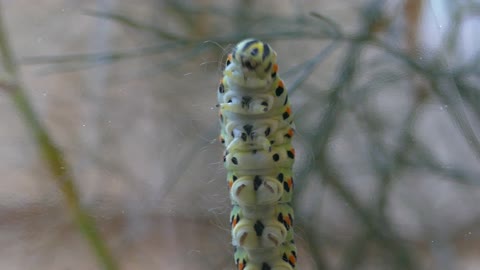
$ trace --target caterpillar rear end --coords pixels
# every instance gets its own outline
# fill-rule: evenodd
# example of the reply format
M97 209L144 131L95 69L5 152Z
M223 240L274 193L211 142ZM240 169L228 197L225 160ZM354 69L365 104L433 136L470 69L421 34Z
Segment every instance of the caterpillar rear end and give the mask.
M223 159L224 165L228 172L227 180L232 206L230 221L232 233L232 241L235 251L235 262L238 270L293 270L296 265L296 252L293 229L294 215L291 203L294 186L292 168L296 152L291 145L294 132L291 108L284 82L278 77L278 66L276 62L276 53L267 43L254 39L246 39L237 44L227 58L224 73L219 85L217 95L221 127L220 140L225 147Z

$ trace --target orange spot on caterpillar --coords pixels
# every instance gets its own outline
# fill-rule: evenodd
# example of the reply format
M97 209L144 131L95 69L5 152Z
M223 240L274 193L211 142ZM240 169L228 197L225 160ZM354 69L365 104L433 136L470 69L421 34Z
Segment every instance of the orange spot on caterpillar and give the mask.
M290 217L290 215L286 215L284 218L284 220L287 224L290 228L292 225L292 221Z
M296 259L294 255L290 255L289 257L289 261L292 266L294 266L296 263Z
M294 131L292 128L288 130L288 135L291 137L293 137L294 133Z
M289 105L286 109L286 111L290 116L291 112L291 109Z
M237 224L239 220L238 214L237 216L234 216L232 220L232 229L235 228L235 227Z
M287 183L290 189L293 187L293 179L291 176L287 181Z

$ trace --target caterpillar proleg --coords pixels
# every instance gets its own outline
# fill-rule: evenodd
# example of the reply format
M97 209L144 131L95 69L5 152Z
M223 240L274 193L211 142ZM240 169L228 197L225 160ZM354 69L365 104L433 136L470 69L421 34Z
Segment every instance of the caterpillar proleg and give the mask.
M237 44L228 56L224 72L218 88L217 98L221 127L220 140L226 149L223 157L224 165L228 172L227 177L228 188L233 207L230 216L232 235L232 242L235 252L234 259L238 270L295 270L296 260L296 250L293 234L294 215L291 203L294 186L292 168L296 155L291 143L294 133L291 109L284 83L277 74L276 52L267 43L254 39L246 39Z

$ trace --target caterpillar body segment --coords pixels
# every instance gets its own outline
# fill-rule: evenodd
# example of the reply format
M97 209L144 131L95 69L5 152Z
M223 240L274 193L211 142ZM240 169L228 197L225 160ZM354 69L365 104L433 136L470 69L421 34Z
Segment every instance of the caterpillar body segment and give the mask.
M225 145L227 151L231 151L237 149L264 150L268 150L270 151L273 144L277 145L290 144L294 133L294 130L289 123L291 120L291 112L287 119L283 119L283 112L281 116L276 116L266 120L260 119L256 121L252 124L252 120L247 118L247 120L241 119L231 119L226 116L222 116L226 124L224 129L222 129L220 137L221 142ZM224 115L231 115L228 113ZM290 109L288 107L284 109Z
M293 227L294 215L291 204L294 185L292 170L295 157L295 151L291 144L294 133L293 116L284 83L278 76L278 68L275 51L266 43L253 39L246 39L237 44L227 59L223 77L218 85L217 98L221 126L220 141L226 147L223 157L224 165L228 172L227 180L232 206L230 220L232 235L232 243L235 249L235 261L238 270L294 270L296 263L296 252Z
M241 87L231 85L232 81L224 79L220 82L218 89L218 96L217 100L221 107L221 109L241 114L261 114L286 105L288 102L288 95L285 90L284 82L281 79L277 78L271 78L272 81L270 86L266 90L261 88L255 89L257 88L252 89Z
M233 170L228 173L227 180L232 203L243 206L257 206L272 205L276 203L289 203L292 199L294 184L293 178L290 168L273 171L271 174L255 175L244 174L240 171Z
M241 207L235 204L232 210L230 218L232 229L232 241L235 246L252 249L276 247L287 241L293 240L293 210L288 203L275 204L275 207Z
M249 252L245 249L240 247L236 247L234 255L235 262L238 270L262 270L266 269L275 270L288 270L295 269L297 258L297 253L295 245L293 241L285 243L278 247L274 249L267 249L262 252Z
M270 151L262 150L230 151L227 150L224 155L224 166L229 170L266 170L274 168L276 169L285 168L290 168L293 166L295 155L295 150L288 143L280 146L273 146Z

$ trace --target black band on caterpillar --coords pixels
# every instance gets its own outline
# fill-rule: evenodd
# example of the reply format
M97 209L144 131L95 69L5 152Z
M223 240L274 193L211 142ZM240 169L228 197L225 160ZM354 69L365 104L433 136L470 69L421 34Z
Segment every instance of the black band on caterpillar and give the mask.
M292 124L293 119L286 89L283 82L277 75L276 53L268 44L254 39L246 39L237 44L227 59L223 77L218 87L217 96L221 126L220 141L226 148L223 159L225 167L228 171L227 184L233 206L230 217L232 232L232 240L235 250L235 262L238 270L290 270L295 269L297 255L293 237L293 210L290 205L293 192L293 183L292 168L295 156L295 152L291 144L294 131Z

